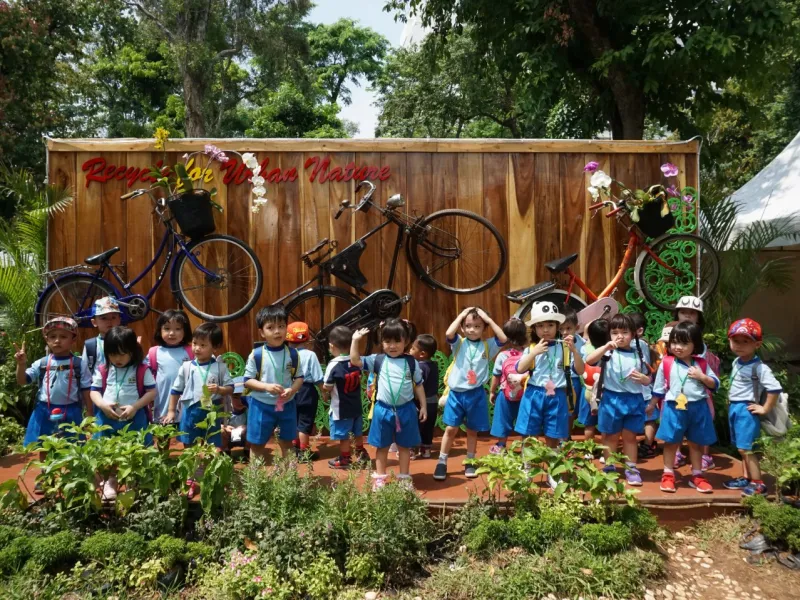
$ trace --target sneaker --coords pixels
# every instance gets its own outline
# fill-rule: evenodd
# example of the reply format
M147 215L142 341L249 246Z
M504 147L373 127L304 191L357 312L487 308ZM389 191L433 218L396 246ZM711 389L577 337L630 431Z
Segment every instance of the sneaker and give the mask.
M400 487L407 490L411 491L415 490L412 477L408 476L409 477L404 477L398 476L397 482Z
M639 444L638 449L638 455L639 459L650 459L656 457L656 449L655 444L650 444L644 441Z
M615 473L616 471L616 466L612 465L607 465L602 468L603 472L608 473Z
M419 448L415 447L409 450L409 460L414 461L418 459L419 457L420 452Z
M388 475L384 475L380 476L376 475L373 475L372 482L372 491L374 492L379 490L385 487L387 479L388 479Z
M704 476L700 475L694 475L689 482L689 486L695 489L700 493L708 494L709 493L713 493L713 489L711 485Z
M600 456L599 461L601 464L605 464L606 460L604 456Z
M638 487L642 485L642 479L639 470L634 467L627 467L625 470L625 477L628 484L629 485Z
M706 471L714 469L716 465L715 464L712 455L703 455L702 460L701 467L702 471Z
M492 454L496 455L501 454L506 450L506 445L495 444L490 447L489 453Z
M396 443L392 443L389 451L392 453L398 454L399 456L399 451L398 447Z
M362 447L361 449L356 449L356 453L354 463L361 467L367 467L370 465L371 461L370 455L366 449Z
M763 483L757 483L752 482L742 490L742 496L751 496L760 495L765 496L767 493L767 486Z
M104 481L102 487L102 496L104 500L108 501L112 501L116 500L117 496L117 483L115 479L111 478Z
M188 488L187 495L187 500L192 500L200 491L199 485L192 479L187 479L186 484Z
M421 453L420 457L424 459L430 459L431 457L431 448L429 447L422 447Z
M472 464L467 464L469 465L465 465L465 469L464 473L466 478L471 479L477 478L476 467Z
M737 490L741 490L746 488L750 486L750 480L744 477L740 477L738 478L732 479L724 482L723 485L726 489Z
M675 456L674 463L674 468L679 468L685 465L686 463L686 456L679 451L677 451Z
M351 468L352 463L352 459L348 456L340 456L335 458L328 461L329 467L333 469L338 469L342 470Z
M440 462L436 465L433 476L434 480L441 481L446 480L447 476L447 464Z
M666 473L665 471L662 475L660 486L660 490L663 492L673 493L676 491L675 482L675 477L673 473Z

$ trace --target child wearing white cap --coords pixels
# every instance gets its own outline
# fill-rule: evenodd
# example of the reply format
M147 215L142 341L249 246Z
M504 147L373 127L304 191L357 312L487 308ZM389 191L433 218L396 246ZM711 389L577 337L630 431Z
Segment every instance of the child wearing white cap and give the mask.
M86 340L84 344L82 359L86 366L92 375L98 366L106 363L103 339L106 333L114 327L121 325L121 312L119 304L115 298L108 296L96 300L93 305L93 316L91 323L98 331L98 336Z

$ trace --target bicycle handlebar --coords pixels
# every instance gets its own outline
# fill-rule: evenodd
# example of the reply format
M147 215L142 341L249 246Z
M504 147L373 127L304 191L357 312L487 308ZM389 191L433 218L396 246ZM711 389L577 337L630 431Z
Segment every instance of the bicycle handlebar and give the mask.
M121 200L127 200L139 195L140 195L146 192L147 191L142 189L138 189L130 192L120 197Z

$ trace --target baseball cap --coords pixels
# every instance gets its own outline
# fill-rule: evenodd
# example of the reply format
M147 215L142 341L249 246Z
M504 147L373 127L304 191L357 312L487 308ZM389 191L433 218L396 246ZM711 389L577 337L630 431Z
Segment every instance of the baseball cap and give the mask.
M762 341L762 330L760 324L749 318L745 318L736 321L730 325L728 332L728 338L738 335L743 335L749 337L755 341Z
M117 313L122 314L117 300L112 297L108 296L99 299L94 302L93 309L93 316L95 317L107 314Z
M76 336L77 332L77 322L69 317L54 317L46 322L43 328L43 335L46 336L51 331L61 329L69 332Z
M293 322L287 325L287 330L286 341L293 343L300 343L308 341L310 338L309 329L307 324L303 322Z

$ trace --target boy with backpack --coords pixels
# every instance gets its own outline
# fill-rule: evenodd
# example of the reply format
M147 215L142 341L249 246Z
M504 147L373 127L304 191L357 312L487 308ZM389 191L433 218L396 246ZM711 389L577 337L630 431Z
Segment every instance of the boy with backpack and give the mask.
M431 457L432 442L438 408L439 370L438 365L432 358L437 350L437 343L435 337L429 334L422 334L417 336L410 349L410 355L417 360L422 374L423 384L426 399L428 418L419 424L421 443L418 453L412 454L411 459ZM417 405L418 410L421 410L421 406Z
M104 338L106 333L114 327L121 325L121 311L118 302L115 298L108 296L96 300L93 305L93 317L90 322L98 331L98 336L85 340L82 356L82 360L86 365L90 375L94 374L95 369L106 362L104 348Z
M522 320L512 317L503 326L503 331L507 338L508 348L500 352L495 361L490 391L489 401L495 407L490 435L499 439L490 449L491 454L500 454L505 450L508 435L512 432L519 411L520 403L523 394L525 375L516 373L516 366L528 341L527 328Z

